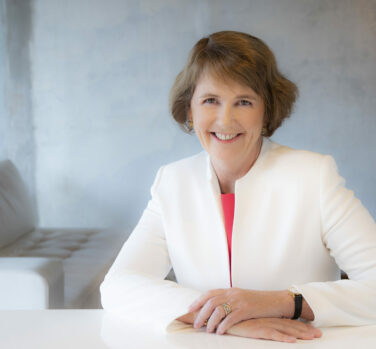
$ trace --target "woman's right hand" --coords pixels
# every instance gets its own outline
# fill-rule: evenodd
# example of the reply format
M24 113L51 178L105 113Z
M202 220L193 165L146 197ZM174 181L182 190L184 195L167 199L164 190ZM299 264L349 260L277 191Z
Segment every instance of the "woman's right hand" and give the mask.
M226 333L233 335L250 338L263 339L285 342L296 342L296 339L300 339L309 340L321 337L322 335L321 331L309 324L295 320L276 318L259 318L243 321L238 323L229 329Z

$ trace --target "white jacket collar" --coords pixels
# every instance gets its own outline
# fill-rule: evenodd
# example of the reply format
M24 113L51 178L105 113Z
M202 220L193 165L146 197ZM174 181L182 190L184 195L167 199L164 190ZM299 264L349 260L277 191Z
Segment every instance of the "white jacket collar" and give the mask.
M246 178L251 173L254 168L259 166L266 154L270 148L273 142L267 138L263 137L262 147L261 148L260 153L254 164L246 174L241 178L238 180L242 180ZM205 150L206 158L206 169L207 177L209 181L218 183L216 174L210 160L210 156Z

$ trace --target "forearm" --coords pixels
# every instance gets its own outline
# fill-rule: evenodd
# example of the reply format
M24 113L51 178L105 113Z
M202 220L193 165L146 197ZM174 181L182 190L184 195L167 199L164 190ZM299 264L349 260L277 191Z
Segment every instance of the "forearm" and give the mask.
M366 280L340 280L328 282L314 282L296 286L296 289L305 296L315 313L315 325L320 327L341 326L360 326L376 324L376 304L374 295L376 291L376 279L370 279Z
M313 312L309 305L308 304L303 298L302 312L301 317L302 318L309 321L314 321L315 317Z

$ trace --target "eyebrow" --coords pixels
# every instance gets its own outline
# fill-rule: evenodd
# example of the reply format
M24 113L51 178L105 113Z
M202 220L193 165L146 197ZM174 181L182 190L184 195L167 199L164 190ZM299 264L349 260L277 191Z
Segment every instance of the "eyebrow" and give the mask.
M257 97L250 95L240 95L236 96L236 98L241 99L241 98L245 98L253 100L257 100ZM202 95L198 98L216 97L220 97L218 95L210 93L206 93Z

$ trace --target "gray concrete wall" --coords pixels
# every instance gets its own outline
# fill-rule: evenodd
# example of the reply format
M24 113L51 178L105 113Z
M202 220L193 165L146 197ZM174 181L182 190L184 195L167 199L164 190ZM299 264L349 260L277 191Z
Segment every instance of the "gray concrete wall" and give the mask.
M6 47L5 34L6 30L5 19L5 11L4 2L0 0L0 159L6 158L5 133L5 129L6 125L5 118L6 111L5 106L5 73L6 51Z
M294 114L273 137L275 141L295 147L331 154L336 158L341 174L376 218L376 187L375 182L376 160L376 100L374 96L376 89L376 2L372 0L263 0L205 1L119 0L96 1L73 0L33 0L31 61L33 122L35 129L36 183L41 225L68 226L122 226L135 224L148 200L150 187L158 167L165 163L198 152L201 148L195 137L184 135L171 120L168 110L168 92L175 77L183 65L188 51L199 38L214 31L231 29L248 32L264 39L275 52L282 71L299 84L301 93Z
M20 171L34 201L36 201L35 188L35 152L34 133L31 100L31 81L30 70L31 66L29 52L30 38L32 34L31 19L32 14L30 1L16 0L0 0L0 28L1 32L0 45L0 153L0 159L11 159Z

